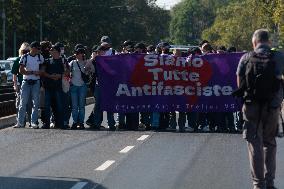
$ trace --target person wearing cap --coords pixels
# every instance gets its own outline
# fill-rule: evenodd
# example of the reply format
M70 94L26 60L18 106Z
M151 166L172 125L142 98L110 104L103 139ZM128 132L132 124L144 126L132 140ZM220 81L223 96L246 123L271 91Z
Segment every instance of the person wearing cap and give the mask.
M76 60L76 54L75 51L76 53L77 49L81 48L79 49L85 49L85 46L80 43L78 44L76 44L74 48L74 53L74 54L68 57L67 60L69 64L72 60Z
M62 96L63 114L64 124L64 128L69 128L69 122L71 114L71 105L70 86L70 68L68 63L68 59L66 57L64 49L65 48L63 43L59 42L56 42L54 46L59 47L60 49L60 56L62 60L64 68L64 73L62 79Z
M20 61L20 65L19 72L24 75L23 76L23 80L21 88L21 98L19 107L18 120L17 125L14 127L24 127L25 118L26 112L26 108L29 101L29 97L31 96L33 102L32 117L32 126L34 129L38 129L38 112L39 104L40 82L40 76L42 75L42 71L40 70L40 66L44 63L44 59L42 55L40 53L41 47L39 42L35 41L30 44L31 49L29 53L26 54L21 57Z
M44 74L43 72L44 79L45 99L44 101L45 107L44 106L45 112L45 122L43 126L42 125L42 129L49 129L50 127L50 123L51 111L50 113L51 103L54 102L55 104L54 108L53 106L53 111L55 119L55 122L56 128L67 129L64 125L63 116L62 95L62 77L64 73L64 59L61 58L60 53L60 47L55 45L50 48L50 53L52 57L47 60L44 65Z
M147 49L145 44L140 42L141 43L137 43L134 47L134 52L137 53L147 53Z
M80 47L75 48L75 53L76 59L71 61L69 64L70 68L71 78L71 84L70 89L72 109L72 115L73 123L71 127L71 129L77 129L79 125L79 129L85 129L84 125L85 111L85 100L87 92L87 86L83 79L83 74L86 74L85 69L86 62L85 57L86 51L85 46L83 49L80 45Z
M18 113L20 101L20 96L21 86L23 79L23 75L19 73L19 69L20 65L19 63L20 59L23 55L28 53L30 51L30 47L29 43L25 42L21 44L19 51L19 57L14 61L11 72L13 75L13 83L14 83L13 87L16 93L16 105L17 115ZM31 121L32 103L31 98L30 96L29 101L26 109L27 113L26 115L27 115L26 119L29 123L30 128L31 126ZM26 122L25 120L24 123ZM18 116L17 117L18 119Z
M109 36L102 36L100 43L101 41L101 46L102 46L107 49L106 50L105 54L106 56L115 55L116 53L116 51L112 48L112 44L111 40Z
M138 126L145 128L146 130L150 130L151 128L150 124L151 122L151 118L152 112L140 112L140 123L142 123ZM135 54L136 53L142 53L146 54L147 53L147 49L145 44L140 42L141 43L137 43L134 47ZM138 115L138 120L139 118L139 113Z
M160 122L159 129L163 130L168 129L172 130L176 130L177 123L176 122L176 113L174 112L161 112L160 115ZM160 56L171 56L170 51L170 47L171 47L169 43L167 42L161 42L161 43L157 45L161 48L161 52L162 52Z
M134 51L134 42L130 40L125 40L127 41L124 41L122 45L121 44L122 48L121 54L126 54L133 53ZM124 113L119 113L117 114L117 118L116 120L118 124L118 126L117 124L118 129L124 130L127 129L126 122L126 114Z
M65 49L63 48L65 48L63 43L59 42L56 42L55 45L56 46L60 47L60 55L65 57Z
M105 56L105 53L107 50L108 49L101 45L94 47L91 60L87 62L86 69L87 69L94 73L93 76L94 91L95 105L93 110L88 120L91 123L87 125L91 126L90 127L90 129L96 130L100 130L103 119L103 111L101 111L100 98L101 94L98 79L98 73L96 70L96 62L95 57L98 56ZM114 117L114 113L110 112L107 112L107 120L109 128L110 131L114 131L116 130ZM90 63L91 67L89 65Z
M147 54L155 54L155 49L154 45L151 45L147 46L146 51L147 49Z

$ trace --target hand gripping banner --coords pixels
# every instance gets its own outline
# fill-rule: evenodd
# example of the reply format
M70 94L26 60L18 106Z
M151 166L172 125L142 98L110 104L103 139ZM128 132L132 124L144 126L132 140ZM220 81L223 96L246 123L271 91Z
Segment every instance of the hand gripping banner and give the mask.
M238 63L243 53L231 53L229 54L211 54L202 56L186 57L176 57L169 55L141 54L126 54L111 56L101 56L96 58L96 67L98 71L98 78L100 94L101 109L105 111L114 112L168 112L172 111L189 112L232 112L240 110L240 104L231 94L236 88L236 71Z

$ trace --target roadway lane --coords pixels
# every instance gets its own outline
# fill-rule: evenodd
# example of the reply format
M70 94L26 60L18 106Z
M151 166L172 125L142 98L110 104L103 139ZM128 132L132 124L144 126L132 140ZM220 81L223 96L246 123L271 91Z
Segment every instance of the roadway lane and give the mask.
M114 132L104 131L95 131L47 130L19 129L7 128L0 131L0 189L107 189L177 189L181 188L192 189L247 189L251 187L246 146L240 135L213 134L172 133L138 132L118 131ZM279 140L277 183L279 189L284 188L284 181L279 178L284 178L284 139ZM88 106L86 115L90 112L92 106Z

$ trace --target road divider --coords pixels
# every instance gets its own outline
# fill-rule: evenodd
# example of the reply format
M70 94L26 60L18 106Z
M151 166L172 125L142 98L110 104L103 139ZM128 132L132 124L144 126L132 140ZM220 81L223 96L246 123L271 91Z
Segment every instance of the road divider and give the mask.
M134 146L128 146L126 147L119 152L122 153L126 153L130 151L130 150L134 148Z
M141 141L142 141L148 138L150 136L148 135L142 135L141 137L136 140Z
M94 170L99 171L104 171L105 170L109 167L114 163L116 162L113 160L107 160L107 161L97 168Z

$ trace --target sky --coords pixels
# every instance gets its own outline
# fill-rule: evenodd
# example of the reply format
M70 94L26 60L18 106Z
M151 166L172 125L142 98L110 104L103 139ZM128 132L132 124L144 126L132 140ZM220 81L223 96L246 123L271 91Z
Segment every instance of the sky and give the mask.
M166 9L170 9L172 7L176 4L180 2L182 0L157 0L156 4L161 7L164 8L165 6Z

